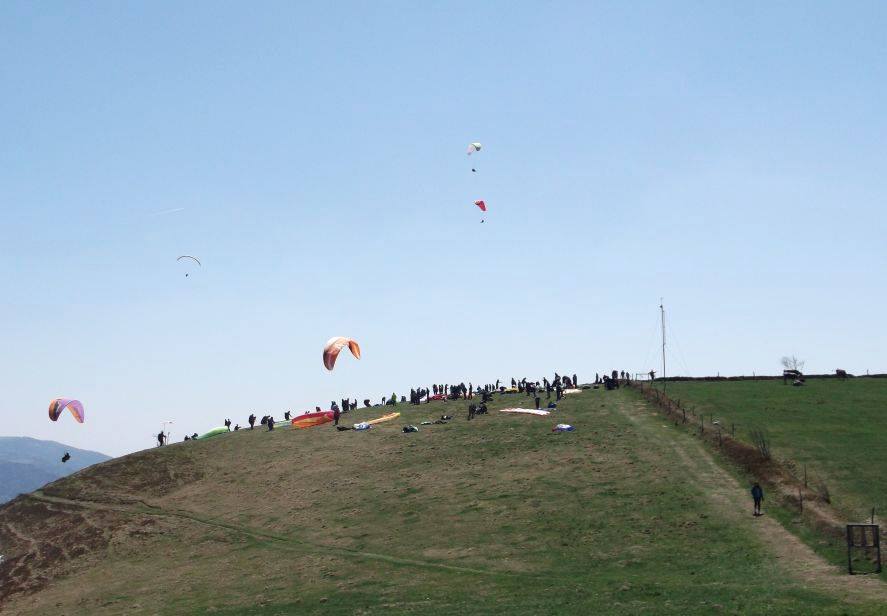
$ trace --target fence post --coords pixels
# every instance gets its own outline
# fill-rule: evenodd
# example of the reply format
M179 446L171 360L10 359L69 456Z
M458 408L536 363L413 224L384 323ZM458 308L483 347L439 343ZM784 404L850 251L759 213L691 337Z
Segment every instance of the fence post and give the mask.
M804 475L804 485L806 489L808 486L807 467L805 463L803 467Z
M799 499L800 513L803 514L803 495L801 490L799 487L798 491L799 495Z

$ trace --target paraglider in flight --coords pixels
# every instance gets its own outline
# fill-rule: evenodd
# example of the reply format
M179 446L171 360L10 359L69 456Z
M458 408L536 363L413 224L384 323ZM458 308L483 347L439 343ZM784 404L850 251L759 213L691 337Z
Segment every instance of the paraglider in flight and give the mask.
M482 148L482 144L478 142L473 142L468 145L467 151L467 155L471 156L470 155L481 150ZM476 174L476 168L472 168L471 171Z
M182 255L177 258L177 262L182 260L183 259L190 259L197 263L197 265L202 267L202 265L200 261L196 257L189 255ZM189 277L189 273L185 273L185 277Z
M325 344L323 352L323 362L326 369L332 371L338 356L343 347L347 345L354 357L360 359L361 352L358 343L353 339L342 337L333 337Z
M63 463L66 463L71 457L69 453L70 452L65 452L65 453L61 459L62 464Z
M486 212L487 210L485 202L482 200L478 200L473 203L481 209L479 210Z
M49 408L49 418L53 421L57 421L59 417L66 408L70 411L78 423L83 423L85 418L84 408L81 402L77 400L62 398L58 398L51 401Z

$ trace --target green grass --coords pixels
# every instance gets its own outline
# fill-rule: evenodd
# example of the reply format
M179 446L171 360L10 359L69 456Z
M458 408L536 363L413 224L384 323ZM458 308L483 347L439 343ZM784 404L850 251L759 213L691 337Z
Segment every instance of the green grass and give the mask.
M821 480L828 488L833 506L851 521L866 521L873 506L878 516L887 513L887 379L858 378L842 381L831 379L809 379L804 387L784 386L781 381L672 382L667 385L668 395L705 415L707 424L712 414L726 430L736 423L736 437L748 441L750 429L762 428L770 438L773 456L794 465L797 476L803 478L803 465L807 465L808 484L815 489Z
M878 606L849 605L784 576L765 545L749 529L727 522L682 470L682 463L666 431L641 430L625 413L638 400L635 391L590 391L563 401L555 417L509 416L494 411L471 422L464 420L464 402L398 407L405 415L365 433L338 433L328 426L304 430L248 431L142 453L55 484L49 491L57 497L122 502L133 511L106 518L107 533L115 538L106 551L87 558L40 593L14 606L16 613L64 613L257 614L545 614L878 613ZM400 426L447 414L458 414L449 425L421 426L419 434L402 434ZM150 517L149 535L134 535L123 530ZM575 433L554 434L549 431L557 421L575 424ZM498 399L492 409L526 403L521 396ZM359 412L352 422L380 415L379 408ZM139 497L157 509L132 504ZM641 421L662 423L648 412Z

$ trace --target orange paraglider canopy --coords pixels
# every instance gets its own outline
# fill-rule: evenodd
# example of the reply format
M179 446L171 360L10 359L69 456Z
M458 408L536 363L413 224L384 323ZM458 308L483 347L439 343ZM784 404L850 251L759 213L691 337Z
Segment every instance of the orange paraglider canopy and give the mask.
M322 411L324 412L306 414L296 417L291 420L291 424L294 428L305 429L334 421L334 413L331 411Z
M326 369L331 371L334 367L337 358L342 348L347 345L354 357L360 360L361 352L358 343L352 339L344 337L333 337L325 344L323 352L323 362Z

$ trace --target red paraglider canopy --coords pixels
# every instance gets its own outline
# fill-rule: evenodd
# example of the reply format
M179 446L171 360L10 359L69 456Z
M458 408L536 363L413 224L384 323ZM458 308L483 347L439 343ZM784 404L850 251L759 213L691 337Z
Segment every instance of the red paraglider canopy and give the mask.
M487 210L485 202L482 200L478 200L474 202L476 206L478 206L482 211L486 212Z

